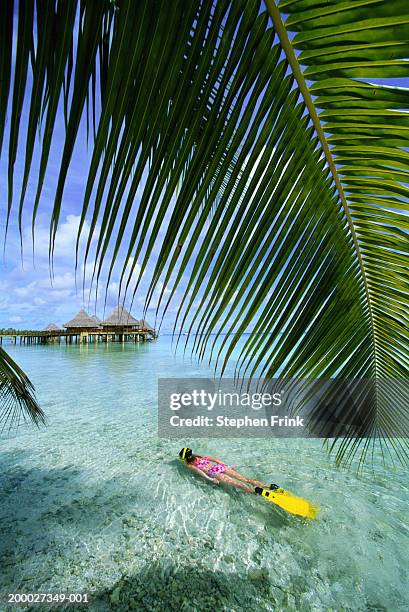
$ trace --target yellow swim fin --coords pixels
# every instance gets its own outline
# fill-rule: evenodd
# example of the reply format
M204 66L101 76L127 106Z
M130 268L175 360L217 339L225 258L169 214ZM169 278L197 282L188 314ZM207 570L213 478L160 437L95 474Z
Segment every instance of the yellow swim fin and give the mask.
M292 514L306 518L315 519L320 509L307 500L296 496L289 492L281 488L277 488L274 490L270 490L259 487L255 487L255 493L261 495L269 501L277 505Z

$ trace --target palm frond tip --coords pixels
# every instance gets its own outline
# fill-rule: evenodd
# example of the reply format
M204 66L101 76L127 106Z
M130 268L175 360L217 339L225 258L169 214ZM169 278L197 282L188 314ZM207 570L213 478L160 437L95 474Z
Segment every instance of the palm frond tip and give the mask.
M45 417L44 413L38 404L34 394L34 387L26 375L21 369L4 350L0 346L0 429L4 429L7 425L11 427L18 425L21 420L31 420L35 425L45 424Z

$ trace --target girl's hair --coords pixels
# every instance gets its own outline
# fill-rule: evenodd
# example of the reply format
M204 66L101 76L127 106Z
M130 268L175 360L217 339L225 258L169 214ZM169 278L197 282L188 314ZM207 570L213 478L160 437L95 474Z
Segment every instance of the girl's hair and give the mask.
M184 461L189 464L194 462L195 458L200 456L197 456L192 453L192 449L191 449L187 447L183 447L179 453L179 457Z

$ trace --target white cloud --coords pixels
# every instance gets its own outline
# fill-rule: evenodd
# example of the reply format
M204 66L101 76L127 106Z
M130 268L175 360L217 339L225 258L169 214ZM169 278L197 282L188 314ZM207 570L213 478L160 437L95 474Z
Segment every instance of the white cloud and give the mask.
M141 267L139 263L135 263L134 257L130 257L130 258L125 269L124 279L126 283L130 274L131 276L129 285L132 290L134 288L140 277L141 271ZM133 270L132 270L133 265L134 266ZM142 279L143 277L145 275L142 275Z
M76 244L80 221L80 215L69 214L64 221L60 222L55 239L54 256L55 261L62 259L60 258L68 259L73 263L75 256ZM49 228L44 226L37 225L35 231L35 258L48 258L49 252ZM90 229L90 223L85 220L82 230L80 242L80 251L85 247ZM27 226L24 232L24 241L26 245L31 244L31 231ZM96 227L93 237L92 242L94 242L99 232L99 227Z
M32 282L24 286L19 287L15 287L14 290L15 295L16 295L21 298L28 297L30 298L37 286L37 281L32 281Z
M38 283L38 286L42 288L49 289L57 290L62 289L66 290L69 289L75 289L75 275L71 272L64 272L66 273L54 275L52 279L48 278L45 278Z

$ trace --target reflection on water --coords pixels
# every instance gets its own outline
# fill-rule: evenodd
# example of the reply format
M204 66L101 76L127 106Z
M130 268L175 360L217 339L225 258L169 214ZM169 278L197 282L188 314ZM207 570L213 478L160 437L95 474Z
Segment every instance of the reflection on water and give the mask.
M408 480L402 469L388 475L379 467L373 477L359 478L334 467L316 440L186 440L194 449L221 457L248 474L280 484L320 504L322 509L319 520L309 523L291 517L261 499L211 486L186 472L175 459L182 442L158 440L156 410L158 376L206 376L209 370L171 352L169 339L163 337L153 344L140 344L10 347L10 351L33 378L50 426L39 431L27 426L1 440L0 469L1 502L0 507L0 590L93 592L91 610L123 609L266 610L408 610Z

